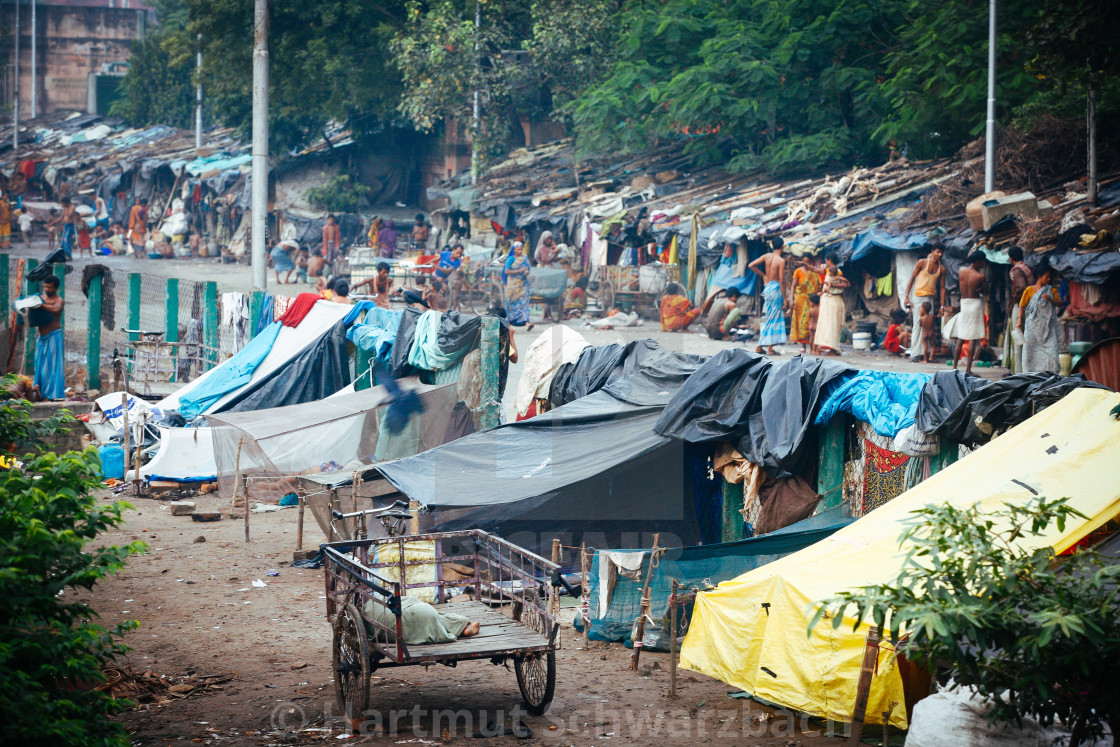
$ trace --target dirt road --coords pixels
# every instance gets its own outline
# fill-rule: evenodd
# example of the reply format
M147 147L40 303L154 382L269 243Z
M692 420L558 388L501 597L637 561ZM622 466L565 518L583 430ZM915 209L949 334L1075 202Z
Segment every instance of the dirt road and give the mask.
M304 744L346 741L380 744L525 744L513 736L471 737L487 731L490 721L511 728L520 699L513 671L485 663L375 671L366 733L351 738L337 717L330 663L331 632L325 616L322 571L289 568L296 537L296 510L251 515L251 542L245 543L241 520L197 524L188 517L172 517L164 502L134 497L126 526L101 538L107 545L141 539L149 544L148 554L134 557L123 574L98 587L91 601L106 623L137 618L142 626L127 637L132 668L196 683L232 679L162 705L146 703L120 717L137 745L184 743L247 745ZM572 627L565 625L558 660L557 695L549 715L523 718L533 733L529 743L553 745L692 745L697 743L791 745L824 741L824 725L727 696L728 685L682 670L678 699L668 700L668 655L645 652L640 673L628 670L630 652L619 644L592 644L587 651ZM227 506L213 495L195 498L200 508ZM309 546L321 540L317 526L308 526Z

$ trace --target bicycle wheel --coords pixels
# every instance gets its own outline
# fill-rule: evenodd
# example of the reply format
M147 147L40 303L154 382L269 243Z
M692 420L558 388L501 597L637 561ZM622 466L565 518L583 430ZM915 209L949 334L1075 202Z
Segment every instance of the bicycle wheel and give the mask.
M364 622L354 606L350 604L341 611L335 623L332 650L332 668L334 676L337 706L343 711L354 725L360 722L369 706L369 691L371 672L368 641Z
M539 652L517 657L515 661L515 672L517 681L526 709L530 714L538 716L546 712L553 699L555 688L556 671L555 650L549 650L543 653Z

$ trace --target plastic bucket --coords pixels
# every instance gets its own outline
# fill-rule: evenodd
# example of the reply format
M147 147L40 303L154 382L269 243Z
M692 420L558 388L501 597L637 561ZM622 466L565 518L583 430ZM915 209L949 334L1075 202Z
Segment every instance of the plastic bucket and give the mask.
M124 479L124 457L123 448L117 444L107 444L100 447L98 450L101 461L102 472L103 478L109 478Z
M853 348L857 350L867 350L870 348L871 340L871 335L867 332L856 332L852 334Z

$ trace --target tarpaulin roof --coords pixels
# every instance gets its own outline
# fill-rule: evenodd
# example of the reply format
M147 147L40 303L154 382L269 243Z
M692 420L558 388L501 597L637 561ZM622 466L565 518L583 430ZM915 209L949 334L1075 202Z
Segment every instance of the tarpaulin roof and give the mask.
M829 386L854 376L855 371L837 362L799 356L776 363L765 357L739 348L727 348L705 362L684 384L669 401L654 429L660 434L694 443L730 441L747 460L762 467L773 477L784 477L797 472L813 417Z
M665 405L672 396L703 363L704 357L669 350L651 339L638 339L625 344L615 343L585 348L576 362L562 365L553 379L548 397L554 406L568 404L602 389L617 399L636 405Z
M700 540L686 500L683 445L655 434L652 429L661 408L634 406L599 392L545 414L466 437L415 456L378 466L377 470L401 492L437 513L435 525L443 531L465 526L484 528L529 547L537 547L544 533L551 531L610 533L653 531L676 534L676 544L694 544ZM534 532L535 538L514 540L518 532Z
M935 374L923 390L916 411L916 424L920 431L960 443L975 445L986 443L996 434L1022 422L1037 412L1056 403L1075 389L1083 387L1107 389L1101 385L1090 381L1080 374L1064 377L1051 373L1025 373L1011 375L997 381L987 381L955 371L943 371Z
M884 231L877 229L871 229L857 234L852 241L852 251L849 261L856 261L862 259L876 249L892 251L905 251L922 249L928 244L926 233L913 233L893 236Z
M1089 518L1081 520L1070 517L1063 530L1052 525L1042 537L1023 539L1025 549L1048 545L1061 553L1120 513L1120 481L1104 477L1114 474L1120 459L1120 423L1108 414L1120 401L1120 394L1080 388L1047 409L823 541L698 595L689 631L681 650L681 666L719 679L767 701L820 717L845 722L851 719L865 646L866 627L853 632L850 619L834 629L828 620L805 635L815 604L842 591L888 582L895 577L907 552L897 541L912 511L929 504L973 505L994 511L1007 502L1022 503L1036 496L1069 497L1071 506ZM868 723L882 722L882 713L889 711L892 725L907 727L906 699L897 663L887 645L879 653L866 710Z

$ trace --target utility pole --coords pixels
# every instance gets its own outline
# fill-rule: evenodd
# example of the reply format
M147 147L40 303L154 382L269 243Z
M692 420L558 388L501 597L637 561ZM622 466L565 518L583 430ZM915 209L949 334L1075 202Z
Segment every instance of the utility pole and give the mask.
M13 120L13 155L18 149L19 143L20 97L20 0L15 0L15 29L14 52L14 97Z
M255 0L253 66L253 81L251 189L251 277L253 290L264 291L267 284L266 259L266 242L269 168L268 159L268 121L269 65L268 38L269 12L268 0Z
M478 77L481 68L479 56L480 47L479 38L481 23L481 0L476 0L475 31L474 49L475 53L475 67L476 85L473 98L472 138L471 167L471 182L472 186L477 184L479 172L479 160L477 150L477 141L480 125L480 92L478 86Z
M996 128L996 63L997 41L997 0L990 0L989 20L988 81L987 114L985 144L986 148L985 167L985 193L995 191Z
M31 102L31 116L33 120L38 117L38 89L37 66L37 6L38 0L31 0L31 77L32 81Z
M202 58L202 33L197 36L198 41L198 45L196 69L197 80L196 91L195 144L196 150L202 148L202 112L203 92L201 80Z

